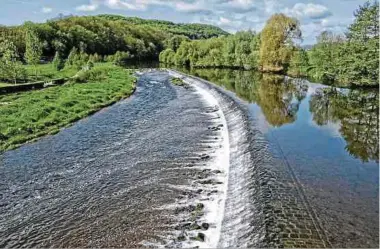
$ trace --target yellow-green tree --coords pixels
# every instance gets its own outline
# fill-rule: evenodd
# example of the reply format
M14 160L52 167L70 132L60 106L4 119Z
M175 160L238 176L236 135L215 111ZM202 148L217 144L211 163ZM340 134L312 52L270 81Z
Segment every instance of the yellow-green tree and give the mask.
M302 35L299 26L299 22L297 19L289 17L283 14L275 14L268 20L261 34L260 61L260 66L263 71L278 72L284 71L289 61L291 55L294 42L297 39L301 39Z
M39 38L37 32L29 26L26 33L26 38L25 42L26 46L25 51L25 59L29 65L33 65L35 73L35 76L37 79L38 75L37 66L40 62L41 57L43 53L43 44Z

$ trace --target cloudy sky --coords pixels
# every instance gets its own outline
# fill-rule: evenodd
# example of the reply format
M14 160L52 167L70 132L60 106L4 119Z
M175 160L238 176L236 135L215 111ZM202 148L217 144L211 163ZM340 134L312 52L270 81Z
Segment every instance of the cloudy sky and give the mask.
M249 29L260 31L271 14L281 12L298 18L302 25L304 44L311 44L315 42L315 36L326 29L338 32L344 32L346 27L353 19L353 11L365 1L361 0L247 0L0 0L0 24L5 25L20 24L28 20L36 22L41 22L56 16L60 13L78 15L93 15L101 13L109 13L153 19L163 19L178 22L193 22L217 25L227 31L232 32Z

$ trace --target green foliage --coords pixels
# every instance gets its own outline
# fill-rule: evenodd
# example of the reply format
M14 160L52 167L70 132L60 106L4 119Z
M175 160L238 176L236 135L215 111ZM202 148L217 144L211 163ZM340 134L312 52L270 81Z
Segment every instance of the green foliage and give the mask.
M25 81L27 76L26 71L19 59L20 59L18 53L17 48L12 42L7 40L0 41L0 78L5 81L13 81L16 85L18 81Z
M25 60L29 65L33 65L35 68L35 75L36 79L38 77L38 73L36 65L38 65L40 61L41 57L43 53L43 44L39 38L38 34L33 27L28 25L27 27L25 45Z
M86 65L90 58L91 57L87 54L83 52L78 52L78 49L75 47L73 47L66 61L65 66L66 67L72 67L78 70L82 69Z
M293 44L295 39L301 39L301 32L299 26L299 22L294 18L288 17L283 14L275 14L268 20L261 34L260 61L262 71L281 72L285 70L290 59Z
M180 86L184 86L185 84L182 79L178 78L172 78L171 80L171 84L172 83L175 85Z
M47 64L41 64L37 65L37 69L39 70L40 74L39 74L37 79L36 80L33 76L33 79L29 78L27 80L28 82L39 81L48 81L52 79L63 78L68 78L74 76L77 72L78 70L73 67L64 67L62 70L58 71L56 69L52 64L53 63L49 63ZM27 75L31 75L34 71L35 70L34 66L26 65L24 65L24 69L26 70L27 74Z
M319 80L324 80L337 81L345 84L362 85L378 85L379 69L379 27L378 29L379 8L378 4L375 0L373 3L367 2L355 12L355 20L350 26L347 38L328 32L323 32L318 38L318 42L312 49L309 54L309 59L311 68L310 72L310 76Z
M291 57L288 70L287 73L292 76L299 77L306 76L308 75L309 65L309 59L307 54L305 50L301 49L297 49L292 53Z
M69 67L73 66L75 62L78 58L78 51L76 47L73 47L70 52L67 58L65 65L65 67Z
M186 41L190 41L191 40L187 37L182 35L176 35L165 41L165 47L174 51L175 53L179 47L180 46L182 42Z
M172 49L168 48L169 49L166 49L160 53L159 58L160 62L161 62L165 64L174 64L174 61L175 53Z
M21 26L7 27L0 27L0 36L12 41L16 46L21 55L25 53L26 41L36 38L43 44L43 56L52 56L58 51L63 57L67 57L73 47L77 47L81 53L96 54L102 56L115 54L118 51L130 53L132 59L136 60L157 58L159 54L164 48L164 41L168 40L174 35L185 36L193 39L198 38L207 38L221 35L228 34L219 28L210 25L194 24L175 24L170 22L154 20L146 20L135 18L130 18L113 15L101 15L97 16L93 16L71 17L63 19L36 24L29 22ZM28 43L32 46L35 43ZM26 36L31 36L27 39L26 40Z
M218 67L241 68L252 69L258 67L258 52L260 41L259 35L250 31L245 32L239 32L234 35L218 37L205 40L187 41L185 40L180 43L180 45L176 51L172 48L168 48L161 53L159 58L161 62L168 64L174 64L180 66L188 66L201 68L204 67Z
M326 31L321 33L317 38L317 44L313 47L309 53L309 59L311 67L310 76L313 78L325 81L327 80L331 81L336 80L337 71L338 73L337 63L341 58L341 48L344 43L344 39L342 36L336 35L331 32Z
M104 72L105 77L100 80L91 80L86 84L80 84L72 83L57 87L48 88L42 91L31 91L0 96L0 102L9 103L0 107L0 138L0 151L13 148L23 143L47 134L58 131L60 127L65 127L73 122L91 114L98 110L119 100L131 94L134 88L134 79L131 74L122 68L106 64L101 64L96 66L93 70L99 70Z
M89 59L87 63L87 65L86 65L89 70L93 68L94 66L94 62L93 61Z
M123 22L141 27L147 27L162 31L174 35L182 35L187 37L191 39L205 39L213 37L217 37L223 35L228 35L228 33L218 27L210 25L202 24L177 24L169 21L157 20L149 20L143 19L136 17L127 17L116 15L111 15L107 14L105 15L101 15L97 16L107 20L118 21L123 21Z
M355 21L350 25L347 37L326 31L321 33L317 38L317 42L309 52L295 47L295 41L301 38L301 32L299 28L299 23L296 19L288 17L282 14L275 14L268 21L261 34L256 34L252 32L239 32L234 35L226 36L204 40L188 41L184 40L180 42L178 37L172 39L172 43L167 42L168 49L162 51L159 57L160 62L167 64L173 64L177 66L189 66L195 68L233 68L256 69L278 73L285 73L298 77L306 76L321 81L336 82L347 85L371 86L378 85L379 69L379 6L377 1L364 3L355 14Z
M62 70L64 67L64 62L59 52L57 51L52 62L53 67L58 71Z
M119 65L120 66L125 64L128 60L132 59L132 57L130 53L128 52L123 52L119 51L112 57L111 58L112 60L115 65ZM110 58L109 59L110 61Z
M87 70L82 70L77 73L72 79L72 81L78 83L82 83L98 81L101 82L99 81L105 80L108 75L108 68L102 67L97 66L97 67L92 66L88 65Z
M366 42L373 38L379 37L379 5L378 1L367 1L363 6L359 6L358 10L354 12L355 19L354 23L349 26L348 38L352 41L357 41Z

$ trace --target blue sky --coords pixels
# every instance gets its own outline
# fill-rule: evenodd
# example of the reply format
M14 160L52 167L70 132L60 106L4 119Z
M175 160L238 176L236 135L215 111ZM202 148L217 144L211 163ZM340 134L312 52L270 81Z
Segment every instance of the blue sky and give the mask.
M269 17L275 13L281 12L298 18L302 25L304 44L311 44L315 42L315 37L321 32L327 30L338 32L344 32L348 24L352 23L354 10L366 1L360 0L308 0L304 1L298 0L0 0L0 24L5 25L21 24L25 21L41 22L56 16L60 13L78 15L93 15L103 13L109 13L153 19L162 19L177 22L195 22L216 25L230 32L249 29L260 31Z

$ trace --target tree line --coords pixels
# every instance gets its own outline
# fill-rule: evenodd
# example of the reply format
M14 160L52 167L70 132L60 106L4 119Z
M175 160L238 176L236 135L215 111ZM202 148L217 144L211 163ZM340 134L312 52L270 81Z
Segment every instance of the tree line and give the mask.
M54 58L53 63L58 71L67 66L81 67L89 62L96 61L100 58L120 64L127 61L157 59L159 54L165 47L171 37L175 34L180 34L187 38L208 38L228 33L219 28L208 25L196 24L175 24L170 22L155 20L146 20L138 18L129 18L113 15L101 15L97 16L71 17L56 20L52 20L45 23L37 23L27 22L20 26L8 27L0 27L0 81L24 82L28 77L27 73L23 65L28 64L35 68L35 78L38 78L37 66L42 58L48 61Z
M275 14L267 22L263 30L259 33L252 31L238 32L234 35L224 36L204 40L192 41L181 36L171 38L177 41L174 46L170 45L161 53L159 58L162 63L199 68L232 68L257 69L266 72L285 73L296 77L305 76L310 77L316 80L336 82L349 85L378 85L379 65L379 6L377 1L368 1L357 9L354 14L355 19L348 29L347 33L343 35L325 31L317 37L317 43L309 50L302 49L298 44L302 37L299 20L281 14Z

